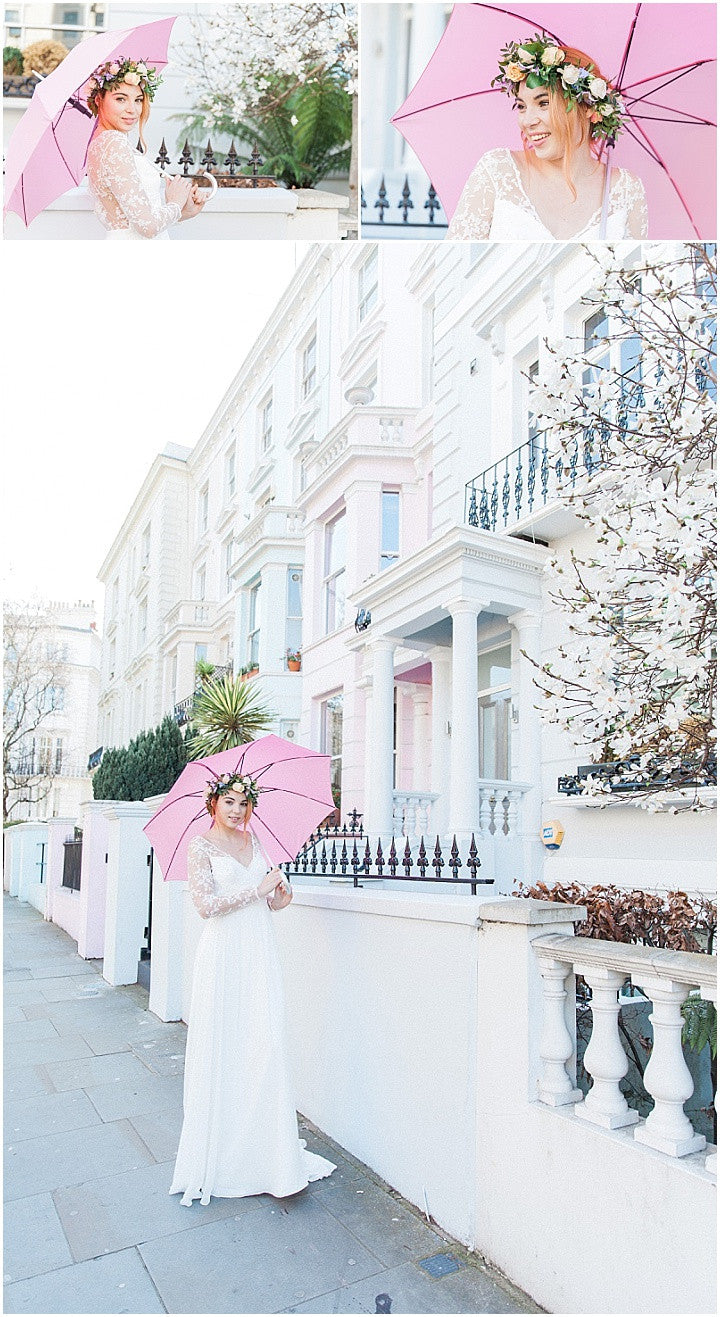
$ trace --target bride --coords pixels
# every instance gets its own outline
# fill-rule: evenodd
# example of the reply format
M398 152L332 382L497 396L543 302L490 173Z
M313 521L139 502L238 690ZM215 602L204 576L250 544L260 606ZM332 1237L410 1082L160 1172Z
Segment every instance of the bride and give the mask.
M189 1021L184 1088L184 1120L170 1194L182 1192L182 1205L190 1206L196 1197L206 1206L212 1196L233 1198L266 1193L276 1197L289 1196L336 1170L331 1162L307 1150L299 1137L286 1053L281 972L270 911L284 909L293 898L278 869L269 870L256 839L246 826L258 797L257 783L249 777L227 774L207 785L206 804L213 821L210 832L192 839L188 853L189 888L196 907L206 921L197 950Z
M150 112L150 104L161 80L154 69L143 62L118 57L96 68L86 88L87 105L99 121L88 150L87 175L96 214L107 231L107 237L117 239L167 238L170 226L199 214L208 196L191 179L180 177L165 178L147 157L143 129ZM142 154L132 148L128 139L129 132L138 127Z
M622 125L623 106L619 94L598 74L591 58L576 49L558 46L552 38L536 36L520 43L514 42L503 48L499 75L492 81L513 98L524 149L497 148L484 154L469 177L448 230L448 238L466 240L547 240L643 238L647 236L647 209L644 187L638 178L623 168L613 168L599 159L604 147L606 160Z

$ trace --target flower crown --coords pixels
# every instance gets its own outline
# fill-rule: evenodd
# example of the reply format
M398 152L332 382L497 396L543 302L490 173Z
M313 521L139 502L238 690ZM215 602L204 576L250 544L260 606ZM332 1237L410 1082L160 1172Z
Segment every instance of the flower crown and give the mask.
M86 85L86 98L89 107L97 114L96 97L101 93L122 82L126 82L139 87L151 102L162 80L155 67L149 67L144 61L135 61L127 57L118 57L113 60L107 61L95 69Z
M242 775L235 773L226 773L209 782L205 792L205 802L207 810L211 812L213 800L217 800L221 796L232 790L237 789L242 792L253 808L257 807L259 792L257 782L248 775Z
M511 42L501 50L500 73L491 81L491 86L498 84L503 91L516 97L519 84L523 81L529 89L545 86L564 95L568 112L574 104L589 107L590 133L592 139L603 139L612 144L621 130L624 107L621 96L602 78L596 75L593 64L586 68L566 61L566 53L554 39L537 34L521 42Z

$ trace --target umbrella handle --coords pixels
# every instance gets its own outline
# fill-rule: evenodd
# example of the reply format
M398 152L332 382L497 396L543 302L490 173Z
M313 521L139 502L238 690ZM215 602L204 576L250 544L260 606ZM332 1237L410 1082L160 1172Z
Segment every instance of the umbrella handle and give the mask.
M210 183L210 194L205 205L212 201L218 190L218 185L216 180L212 173L203 169L197 170L197 175L208 179ZM177 177L183 177L183 175L164 174L164 178Z
M612 169L612 165L610 157L610 153L614 143L608 142L606 150L607 155L605 167L605 173L600 224L600 239L606 239L606 234L609 204L610 185Z

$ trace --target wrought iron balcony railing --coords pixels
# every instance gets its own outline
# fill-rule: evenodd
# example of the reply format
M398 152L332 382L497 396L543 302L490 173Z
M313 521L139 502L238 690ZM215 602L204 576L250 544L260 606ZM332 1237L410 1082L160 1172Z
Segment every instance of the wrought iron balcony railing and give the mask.
M594 477L606 466L609 455L609 432L588 426L583 442L571 441L560 455L549 452L547 437L533 437L479 474L466 484L465 518L469 525L494 532L503 531L557 500L561 492L565 495L574 490L581 476Z

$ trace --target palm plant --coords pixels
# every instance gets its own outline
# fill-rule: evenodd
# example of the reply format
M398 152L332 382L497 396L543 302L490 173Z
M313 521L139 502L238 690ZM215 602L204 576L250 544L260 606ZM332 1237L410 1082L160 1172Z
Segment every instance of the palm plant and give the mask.
M350 165L352 126L352 100L340 75L334 72L327 72L291 90L284 85L287 81L279 74L267 88L262 103L243 120L232 119L229 114L216 114L213 128L233 139L256 144L263 159L263 170L289 188L312 188L330 173L346 173ZM199 132L207 121L201 116L196 116L185 123L189 133Z
M263 702L256 681L243 681L227 673L221 680L207 681L197 697L193 710L188 753L191 758L201 758L251 741L271 726L275 713Z

